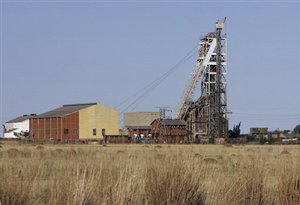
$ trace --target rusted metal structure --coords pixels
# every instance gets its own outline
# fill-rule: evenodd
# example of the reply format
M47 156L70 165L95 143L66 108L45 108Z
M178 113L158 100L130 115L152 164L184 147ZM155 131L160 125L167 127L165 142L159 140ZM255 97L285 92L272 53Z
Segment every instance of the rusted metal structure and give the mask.
M179 105L178 106L176 116L179 119L183 119L187 124L187 131L190 139L201 138L211 138L213 143L215 138L223 137L227 139L228 133L227 106L226 86L227 88L226 75L227 58L226 43L226 36L221 34L226 18L225 18L223 22L218 21L216 24L215 31L209 33L200 39L200 47L196 65L191 76L191 78L186 87ZM200 83L201 95L194 101L194 94Z

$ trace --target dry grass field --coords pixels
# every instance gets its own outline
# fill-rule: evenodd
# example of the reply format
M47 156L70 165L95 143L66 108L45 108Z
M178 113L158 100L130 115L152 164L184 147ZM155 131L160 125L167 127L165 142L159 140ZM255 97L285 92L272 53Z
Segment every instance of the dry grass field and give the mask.
M212 145L114 145L110 144L106 146L98 145L7 145L0 145L0 201L2 205L11 204L101 204L113 205L130 204L172 205L179 204L211 204L215 205L232 204L237 205L276 204L281 205L300 204L300 146L267 146L234 146Z

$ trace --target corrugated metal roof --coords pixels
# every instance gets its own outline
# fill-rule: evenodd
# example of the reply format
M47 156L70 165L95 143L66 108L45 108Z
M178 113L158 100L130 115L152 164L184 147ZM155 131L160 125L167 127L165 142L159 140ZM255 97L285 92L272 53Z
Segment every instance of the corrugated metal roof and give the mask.
M178 125L182 126L186 126L186 122L184 120L180 119L163 119L165 120L159 119L155 119L157 120L154 120L151 124L155 121L158 120L161 125L174 126L178 126Z
M82 109L89 107L93 105L95 105L98 103L87 103L85 104L72 104L64 105L61 107L36 116L34 117L37 118L54 117L61 117L80 111Z
M154 120L160 117L160 113L158 112L125 112L124 115L124 125L125 127L134 126L149 126L153 120Z
M128 129L137 130L142 130L151 129L151 126L127 126Z
M164 119L166 120L161 120L161 124L164 123L162 124L169 125L184 125L185 127L186 123L184 120L178 119Z
M27 115L23 115L21 116L20 116L14 119L8 121L5 123L16 123L24 121L30 118L31 117L33 116Z

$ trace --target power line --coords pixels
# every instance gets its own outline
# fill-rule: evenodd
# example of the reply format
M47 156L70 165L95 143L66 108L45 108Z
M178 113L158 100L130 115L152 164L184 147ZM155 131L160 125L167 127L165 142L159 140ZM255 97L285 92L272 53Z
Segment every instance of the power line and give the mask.
M128 108L135 104L136 104L136 105L134 109L142 102L144 101L148 94L161 84L174 70L175 72L175 69L173 70L172 71L167 73L163 76L162 77L162 78L157 81L150 87L141 95L129 106L128 107ZM185 61L189 60L190 58L194 56L195 53L190 56ZM178 66L174 67L174 68L178 68L176 67Z
M167 75L174 70L181 64L185 62L186 62L186 58L190 57L188 56L192 54L191 53L198 47L198 45L194 47L178 62L178 63L161 76L157 78L139 90L134 94L126 98L126 99L116 106L117 107L119 107L128 101L132 98L138 95L138 94L154 84L166 75Z
M141 89L131 96L130 96L127 98L116 107L119 107L130 100L131 99L136 96L139 95L137 98L124 109L122 110L120 114L124 113L127 110L134 105L137 105L133 108L136 108L138 104L142 102L150 92L158 86L171 74L184 63L187 61L197 53L193 51L199 46L197 45L192 48L182 59L166 72L158 78L153 81ZM140 95L138 94L141 93Z

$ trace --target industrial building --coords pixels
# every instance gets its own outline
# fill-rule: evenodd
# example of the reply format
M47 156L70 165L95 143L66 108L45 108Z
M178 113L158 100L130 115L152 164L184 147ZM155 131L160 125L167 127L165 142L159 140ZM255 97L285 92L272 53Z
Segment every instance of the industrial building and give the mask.
M125 112L124 115L124 127L127 128L133 126L150 126L151 122L156 119L159 118L160 118L160 112Z
M31 138L36 139L45 139L49 140L69 142L73 142L77 140L102 140L105 135L119 135L118 124L118 112L114 109L98 103L88 103L86 104L74 104L64 105L61 107L36 116L30 118L30 134Z
M250 135L258 135L262 134L263 135L267 135L268 133L268 128L266 127L257 127L253 128L250 128Z
M151 129L154 141L158 142L169 143L182 143L186 142L186 123L184 120L178 119L155 119L151 124Z
M9 139L18 138L18 136L20 136L24 133L29 132L29 118L30 118L36 115L37 114L32 114L28 115L23 115L11 120L7 121L3 126L3 138Z
M136 138L143 137L150 137L151 133L151 128L150 124L156 119L160 118L160 112L127 112L125 113L124 114L124 129L126 133L131 141L135 141Z

